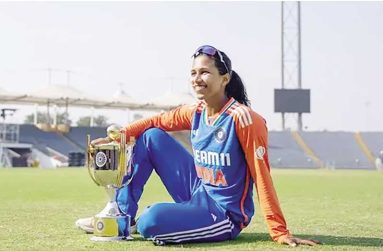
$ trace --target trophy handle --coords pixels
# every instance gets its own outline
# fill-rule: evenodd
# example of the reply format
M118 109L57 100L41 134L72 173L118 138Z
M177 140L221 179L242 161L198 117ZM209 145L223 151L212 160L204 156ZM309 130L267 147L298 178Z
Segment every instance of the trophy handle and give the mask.
M87 138L87 155L86 164L88 172L92 180L99 186L101 185L96 181L96 180L92 174L91 169L90 171L91 161L91 151L89 147L90 145L90 136L88 133Z
M127 167L126 164L126 134L125 130L121 130L120 133L120 150L119 163L118 170L119 170L118 174L117 183L118 187L121 187L123 179L124 175L125 177Z

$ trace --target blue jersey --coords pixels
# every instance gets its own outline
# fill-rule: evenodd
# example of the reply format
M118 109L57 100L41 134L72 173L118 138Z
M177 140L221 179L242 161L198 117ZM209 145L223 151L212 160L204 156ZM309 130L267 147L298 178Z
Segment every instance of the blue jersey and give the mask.
M155 127L168 131L191 130L191 140L196 171L198 176L203 181L203 187L211 198L227 211L231 219L242 227L247 226L254 213L254 206L252 198L253 184L255 184L259 203L273 239L277 241L289 234L271 178L267 147L267 127L264 119L248 107L239 103L232 97L214 118L208 118L204 102L202 101L195 105L186 105L150 118L139 120L125 127L127 138L131 136L137 137L143 133L146 129Z
M193 116L191 128L191 140L197 175L202 180L203 185L209 196L225 209L232 220L239 224L247 225L254 213L254 205L252 197L253 182L248 171L245 157L236 132L236 127L233 115L233 109L240 107L233 98L223 109L219 115L214 120L209 121L202 102Z

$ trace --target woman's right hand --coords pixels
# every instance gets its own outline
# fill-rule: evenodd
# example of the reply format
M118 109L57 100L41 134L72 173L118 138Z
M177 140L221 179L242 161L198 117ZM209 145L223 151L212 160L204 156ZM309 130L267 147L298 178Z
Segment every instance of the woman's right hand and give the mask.
M113 141L111 140L113 139L108 138L110 137L106 137L104 138L98 138L91 141L89 146L88 147L90 155L93 157L94 149L95 146L98 145L103 144L107 144Z
M108 138L110 137L106 137L104 138L99 138L95 139L90 142L90 146L93 147L100 144L107 144L113 141L111 140L113 139Z

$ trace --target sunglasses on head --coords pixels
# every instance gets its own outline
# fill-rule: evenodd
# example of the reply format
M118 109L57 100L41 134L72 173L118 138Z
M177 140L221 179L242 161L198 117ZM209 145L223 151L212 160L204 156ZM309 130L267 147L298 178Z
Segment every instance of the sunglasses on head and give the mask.
M205 54L209 56L213 57L217 54L218 54L220 61L224 66L226 70L226 73L230 73L230 71L227 66L223 58L223 56L221 52L217 49L212 46L208 45L204 45L204 46L199 47L193 55L194 58L200 55L201 54Z

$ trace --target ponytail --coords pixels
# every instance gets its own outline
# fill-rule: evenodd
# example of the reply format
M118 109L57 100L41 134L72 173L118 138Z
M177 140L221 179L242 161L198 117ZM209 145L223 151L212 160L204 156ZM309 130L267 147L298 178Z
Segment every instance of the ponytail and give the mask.
M225 75L223 74L229 73L231 76L229 83L226 85L225 89L225 93L228 98L232 97L240 103L250 107L250 101L249 101L245 87L239 75L233 70L232 71L232 66L231 61L227 54L222 51L218 51L222 54L222 58L225 63L221 62L221 59L216 55L214 58L215 62L215 66L216 66L220 74L221 75Z
M246 105L246 106L250 106L250 102L247 96L247 93L244 85L239 75L233 70L231 72L231 78L225 89L225 93L228 98L232 97L240 103Z

